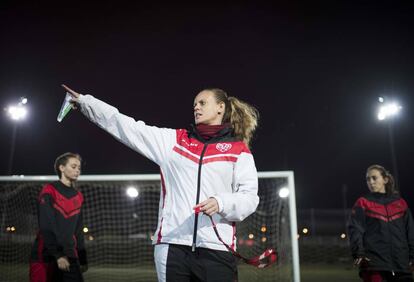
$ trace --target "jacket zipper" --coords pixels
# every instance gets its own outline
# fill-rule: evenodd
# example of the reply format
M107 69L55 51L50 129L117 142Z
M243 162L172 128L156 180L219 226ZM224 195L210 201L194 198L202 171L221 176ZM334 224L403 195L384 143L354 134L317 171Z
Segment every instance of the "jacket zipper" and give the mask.
M386 212L387 218L387 225L390 236L392 236L391 233L389 223L389 215L386 203L385 206L384 204ZM390 250L391 262L392 260L392 255L393 251L392 244L392 240L390 240L391 244L390 242ZM395 275L392 265L391 266L391 271L393 277Z
M199 162L198 175L197 184L197 188L196 205L199 204L200 195L201 185L201 173L202 163L203 157L207 148L208 144L205 143L200 156ZM199 214L197 213L195 214L194 229L193 235L192 252L196 251L195 250L196 246L197 233L198 219Z

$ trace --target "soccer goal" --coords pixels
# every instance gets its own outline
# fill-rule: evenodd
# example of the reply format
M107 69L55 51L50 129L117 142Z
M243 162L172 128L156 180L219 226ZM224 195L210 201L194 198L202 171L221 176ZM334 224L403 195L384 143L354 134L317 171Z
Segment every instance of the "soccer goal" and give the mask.
M158 209L160 194L160 175L82 175L78 182L78 187L84 195L85 201L83 209L84 221L84 232L89 264L89 270L85 274L85 281L146 281L157 281L156 277L151 240L157 224ZM247 257L252 257L262 253L265 249L272 248L276 250L278 255L278 262L262 270L240 262L239 267L239 281L284 281L300 282L294 179L292 171L282 172L259 172L259 191L260 203L256 212L237 225L236 230L238 252ZM18 176L14 177L0 177L0 210L1 214L0 251L0 281L27 281L28 275L30 249L37 231L37 218L36 201L41 188L46 183L57 180L57 176Z

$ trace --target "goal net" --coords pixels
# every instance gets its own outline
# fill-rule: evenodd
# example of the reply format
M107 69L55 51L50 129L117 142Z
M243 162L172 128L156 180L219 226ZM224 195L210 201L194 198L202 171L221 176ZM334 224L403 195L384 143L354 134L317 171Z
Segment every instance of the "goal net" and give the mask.
M82 175L78 182L78 188L84 195L85 200L83 208L85 242L88 255L89 269L84 276L86 281L157 281L153 257L152 236L156 229L160 194L160 175ZM292 172L259 172L259 191L260 203L256 212L237 225L236 230L238 252L247 257L256 256L268 248L274 248L278 254L278 262L264 269L259 269L239 262L239 281L299 281L299 269L296 216L294 185ZM36 203L39 192L44 184L57 180L56 176L24 176L20 177L0 177L0 212L1 216L0 249L0 281L28 281L28 275L30 251L38 228Z

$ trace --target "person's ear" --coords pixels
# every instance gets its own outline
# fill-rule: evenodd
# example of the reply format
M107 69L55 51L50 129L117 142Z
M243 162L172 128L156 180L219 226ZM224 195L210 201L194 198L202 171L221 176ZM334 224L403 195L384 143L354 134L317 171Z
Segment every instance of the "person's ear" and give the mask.
M219 104L219 108L217 113L220 115L221 114L225 111L225 106L224 102L220 102Z
M64 168L64 165L59 165L59 171L62 172L63 172Z

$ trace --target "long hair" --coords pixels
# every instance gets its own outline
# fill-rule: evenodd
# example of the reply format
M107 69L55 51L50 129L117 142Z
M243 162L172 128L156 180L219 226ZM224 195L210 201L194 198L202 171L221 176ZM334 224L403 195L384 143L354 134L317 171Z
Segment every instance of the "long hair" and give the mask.
M60 180L61 176L61 172L59 168L61 164L62 165L65 166L70 158L75 158L79 160L80 161L82 161L81 157L79 154L68 152L65 153L57 157L54 164L55 171L59 178Z
M249 146L254 132L258 125L259 113L257 109L249 104L234 97L229 97L225 91L221 89L217 88L204 89L213 92L218 103L223 102L225 105L225 111L223 115L222 123L230 123L231 126L236 137L246 143L247 146Z
M398 187L395 186L395 183L394 178L390 172L386 170L383 166L377 165L372 165L367 168L367 173L372 170L376 170L380 172L380 173L383 178L388 180L386 184L385 185L386 194L389 195L399 194Z

